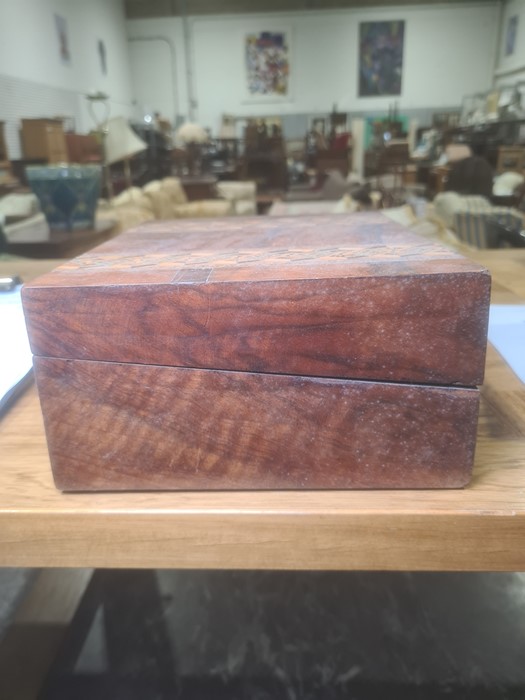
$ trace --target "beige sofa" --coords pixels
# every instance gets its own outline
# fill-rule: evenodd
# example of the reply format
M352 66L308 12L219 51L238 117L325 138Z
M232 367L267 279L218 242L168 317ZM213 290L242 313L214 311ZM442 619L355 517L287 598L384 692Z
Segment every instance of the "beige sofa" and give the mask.
M217 185L220 198L189 202L180 180L174 177L167 177L162 180L152 181L142 188L134 187L128 189L109 201L101 201L97 213L97 220L112 219L117 222L115 234L148 221L184 218L202 218L252 214L256 213L255 196L255 184L250 182L222 182Z
M217 192L220 197L230 202L233 208L233 213L238 216L247 216L257 214L256 193L256 183L253 181L220 181L217 185Z

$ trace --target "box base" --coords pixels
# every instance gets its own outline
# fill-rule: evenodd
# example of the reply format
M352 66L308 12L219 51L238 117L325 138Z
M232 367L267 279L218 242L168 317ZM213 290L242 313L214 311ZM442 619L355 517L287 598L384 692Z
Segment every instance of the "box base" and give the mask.
M63 491L170 490L436 488L459 488L469 482L474 453L480 391L474 388L444 387L197 369L35 357L35 370L56 486Z

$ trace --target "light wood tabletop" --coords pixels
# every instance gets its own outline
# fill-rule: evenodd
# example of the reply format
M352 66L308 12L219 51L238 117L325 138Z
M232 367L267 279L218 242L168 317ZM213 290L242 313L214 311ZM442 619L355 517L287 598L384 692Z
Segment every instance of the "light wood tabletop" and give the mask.
M489 345L473 480L467 489L448 491L225 492L102 494L61 494L53 485L38 399L34 386L28 389L0 420L0 566L200 568L378 570L525 570L525 388L495 350ZM490 268L493 274L493 302L514 303L525 299L525 250L475 251L467 255ZM26 280L55 266L53 261L0 261L0 274L20 273Z

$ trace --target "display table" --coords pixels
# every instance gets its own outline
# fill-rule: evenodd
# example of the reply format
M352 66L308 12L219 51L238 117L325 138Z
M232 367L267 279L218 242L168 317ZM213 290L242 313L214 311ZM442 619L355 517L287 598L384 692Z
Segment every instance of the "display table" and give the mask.
M61 494L53 486L37 394L33 385L0 420L0 566L261 569L403 570L525 570L525 388L493 348L489 347L473 480L468 489L449 491L247 492L96 494ZM525 299L525 251L521 250L479 251L468 255L492 269L494 302L510 303ZM27 279L54 266L52 261L0 263L0 274L18 273Z
M206 199L213 199L217 197L217 193L216 189L218 178L212 175L197 175L195 176L185 176L181 177L181 182L187 197L190 202Z
M73 258L102 243L109 238L116 224L116 220L102 219L96 223L95 228L72 231L51 231L48 240L36 242L18 243L8 243L7 250L9 254L41 259L62 258Z

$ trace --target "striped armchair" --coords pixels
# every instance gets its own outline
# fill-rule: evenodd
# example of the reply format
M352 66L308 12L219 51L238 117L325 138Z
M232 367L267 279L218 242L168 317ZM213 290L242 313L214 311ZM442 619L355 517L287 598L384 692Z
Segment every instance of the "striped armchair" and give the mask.
M495 222L508 228L522 229L524 225L524 217L520 211L506 207L495 207L485 198L478 196L462 196L453 192L447 192L437 196L434 201L436 215L452 230L463 243L478 248L493 248L498 247L498 235L496 229L491 223Z

